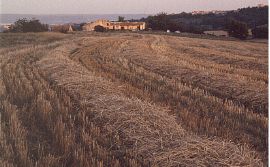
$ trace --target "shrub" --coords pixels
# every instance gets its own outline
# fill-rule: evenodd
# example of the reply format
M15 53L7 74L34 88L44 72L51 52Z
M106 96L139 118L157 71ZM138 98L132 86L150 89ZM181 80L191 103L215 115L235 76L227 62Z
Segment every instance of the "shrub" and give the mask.
M107 29L102 26L98 25L94 27L94 31L99 32L105 32L106 30Z
M48 31L48 26L49 25L40 23L40 21L36 19L27 20L26 18L22 18L24 19L20 19L15 22L13 26L12 26L10 31L13 32L41 32Z
M230 36L241 39L246 39L248 36L248 27L246 23L242 22L232 19L230 19L227 24L227 29L229 36Z
M193 24L189 25L183 25L183 30L181 31L185 32L197 34L203 34L204 31L203 30L200 26L192 25Z
M252 34L254 38L263 38L268 39L268 25L261 25L263 26L258 26L253 29L252 30Z
M118 21L120 22L124 22L125 21L125 17L121 16L118 16Z

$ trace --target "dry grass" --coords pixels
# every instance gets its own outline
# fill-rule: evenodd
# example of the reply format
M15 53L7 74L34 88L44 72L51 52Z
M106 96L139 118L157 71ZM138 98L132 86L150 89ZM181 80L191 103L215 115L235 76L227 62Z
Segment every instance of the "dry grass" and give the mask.
M267 70L267 45L261 44L235 42L232 49L231 42L131 34L98 34L90 35L76 34L52 38L44 34L31 37L34 42L30 43L19 35L21 41L17 48L12 48L4 44L0 51L0 98L1 124L0 163L5 166L189 166L262 166L268 164L265 156L268 145L267 140L268 119L267 114L267 89L268 85ZM237 49L236 45L242 46L243 50ZM252 70L247 64L254 64ZM6 37L13 41L15 37Z

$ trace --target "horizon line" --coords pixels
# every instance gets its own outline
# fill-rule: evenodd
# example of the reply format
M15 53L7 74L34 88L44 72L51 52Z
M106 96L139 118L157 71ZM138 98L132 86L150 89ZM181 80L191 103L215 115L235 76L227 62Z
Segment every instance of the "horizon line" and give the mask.
M83 14L78 13L74 14L76 13L65 13L59 14L61 13L53 14L39 14L23 13L0 13L0 15L10 14L11 15L154 15L152 14L136 13L115 13L117 14L109 13L100 14L92 13L87 14L85 13L81 13Z
M222 11L234 11L240 9L247 8L258 7L259 3L257 6L246 6L240 7L236 9L229 9L219 10L215 9L211 10L196 10L190 11L168 12L162 11L154 13L104 13L100 14L96 13L58 13L50 14L52 13L45 14L41 13L37 14L29 13L0 13L0 15L8 14L12 15L156 15L156 14L164 12L164 13L171 14L187 13L191 13L195 11L215 11L213 10ZM270 5L268 4L262 4L268 7Z
M154 13L98 13L100 14L96 13L57 13L52 14L50 13L46 14L38 13L40 14L26 13L0 13L0 15L32 15L155 15L160 13L173 14L187 13L191 13L195 11L216 11L214 10L221 11L234 11L239 9L257 7L259 6L243 6L245 7L240 7L236 9L231 9L219 10L215 9L211 10L197 10L189 11L169 12L162 11ZM268 7L270 5L266 4L262 4Z

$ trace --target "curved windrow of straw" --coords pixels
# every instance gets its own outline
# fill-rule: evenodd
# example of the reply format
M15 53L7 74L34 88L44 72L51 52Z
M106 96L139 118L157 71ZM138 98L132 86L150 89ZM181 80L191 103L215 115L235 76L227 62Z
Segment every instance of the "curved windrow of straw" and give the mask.
M268 121L267 113L268 109L267 90L268 84L263 82L269 77L267 75L256 70L256 68L245 69L241 68L250 60L249 54L253 56L253 62L258 64L266 74L265 64L267 64L266 45L260 45L248 42L236 42L233 44L242 48L241 49L231 48L231 42L226 41L204 40L163 36L129 34L121 35L117 34L117 36L104 38L98 37L94 40L90 38L82 42L82 47L77 48L69 57L86 67L89 71L94 71L99 75L110 80L122 86L126 96L130 97L134 96L147 101L152 101L158 104L170 107L171 112L175 114L178 120L187 131L191 131L200 134L210 136L217 136L227 140L231 140L236 143L247 144L255 148L255 150L261 153L264 160L267 161L267 153L268 141L267 137ZM211 55L215 50L226 49L231 53L228 57L227 53ZM205 48L211 48L206 52L194 52L193 48ZM230 58L230 63L224 61L224 57ZM261 52L261 56L255 55ZM240 60L234 60L236 56ZM232 63L237 66L231 67ZM251 109L256 107L256 111ZM258 110L262 111L261 115ZM207 59L203 59L206 55ZM243 52L243 47L246 52ZM212 59L219 62L214 62Z
M262 166L261 160L255 158L253 152L246 148L239 147L232 143L215 140L211 140L187 133L176 121L174 117L169 115L167 109L137 99L125 97L117 86L103 78L97 76L80 65L71 60L65 55L71 47L65 46L51 52L37 63L36 67L43 72L44 77L66 91L77 105L78 113L83 115L82 119L92 123L80 127L85 133L89 133L88 125L94 125L100 129L99 133L103 134L104 138L97 139L97 143L119 161L119 164L123 165L138 166L142 165L161 166Z

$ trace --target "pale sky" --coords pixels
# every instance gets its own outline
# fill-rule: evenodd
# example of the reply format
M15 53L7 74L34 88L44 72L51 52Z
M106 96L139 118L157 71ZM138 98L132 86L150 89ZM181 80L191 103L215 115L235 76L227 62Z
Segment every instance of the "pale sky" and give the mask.
M184 11L189 12L196 10L227 10L236 9L249 6L256 6L259 4L268 4L268 0L0 0L1 12L3 14L155 14L160 12L175 13L179 13Z

